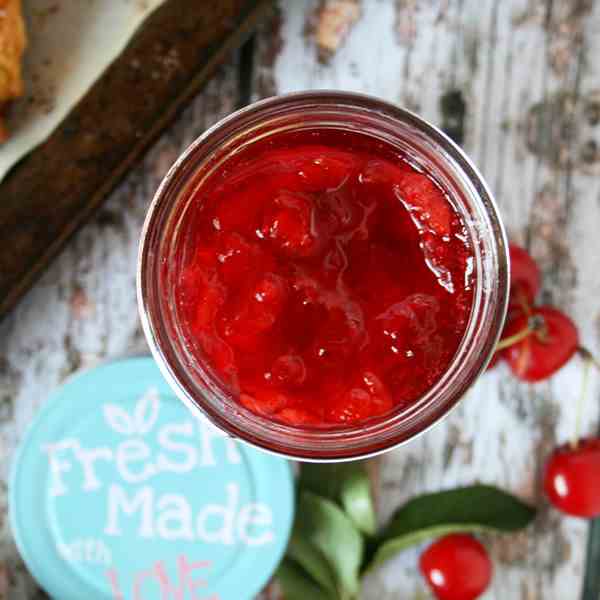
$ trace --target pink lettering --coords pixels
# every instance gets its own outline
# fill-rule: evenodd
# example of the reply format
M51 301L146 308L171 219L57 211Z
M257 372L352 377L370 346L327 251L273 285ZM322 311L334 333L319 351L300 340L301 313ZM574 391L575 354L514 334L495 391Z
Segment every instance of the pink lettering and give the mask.
M208 581L194 575L194 571L201 569L209 569L213 564L209 561L190 561L185 555L180 555L177 560L178 568L178 587L173 586L169 578L164 562L157 562L149 569L141 571L134 575L132 600L146 600L143 595L144 586L151 580L158 584L161 594L161 600L220 600L220 596L216 593L209 596L197 596L198 589L207 587ZM113 569L105 573L111 588L112 600L126 600L120 588L117 571Z
M109 584L111 588L111 592L113 596L113 600L124 600L124 597L120 589L118 581L118 575L116 570L113 569L106 572L106 575L108 579Z
M180 581L180 585L177 589L172 588L164 564L159 562L155 564L156 575L161 587L161 600L168 600L172 596L176 600L185 600L185 584Z
M160 579L156 572L160 564L159 562L151 569L139 572L136 576L134 580L133 589L133 600L144 600L142 593L142 587L145 582L150 579L158 579L160 583ZM162 589L162 582L161 587Z
M192 580L192 571L199 569L209 569L212 564L210 561L205 561L189 562L186 556L182 555L178 557L179 577L180 582L183 582L185 586L189 588L191 595L191 600L219 600L214 597L203 599L195 595L198 588L206 587L207 581L203 579Z

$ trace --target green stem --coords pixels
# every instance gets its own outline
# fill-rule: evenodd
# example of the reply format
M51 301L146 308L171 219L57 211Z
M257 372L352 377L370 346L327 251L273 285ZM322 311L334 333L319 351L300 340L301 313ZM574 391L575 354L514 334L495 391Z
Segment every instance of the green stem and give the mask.
M530 317L532 313L532 310L527 300L527 299L520 286L517 289L517 298L522 310L527 317Z
M533 333L533 329L527 326L527 328L513 335L506 338L501 339L498 343L496 347L496 351L500 351L518 343Z
M600 361L586 348L580 345L577 350L580 355L584 360L590 362L600 372Z

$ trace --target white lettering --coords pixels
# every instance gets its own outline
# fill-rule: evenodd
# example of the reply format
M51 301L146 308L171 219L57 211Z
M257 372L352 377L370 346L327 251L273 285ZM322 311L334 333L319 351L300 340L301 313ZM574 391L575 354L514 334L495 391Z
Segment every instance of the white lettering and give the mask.
M154 496L151 487L143 487L130 501L122 487L115 484L109 486L108 501L108 512L107 523L104 531L107 535L114 536L121 536L122 532L119 522L119 514L121 510L128 515L132 515L139 510L141 510L141 518L138 533L142 538L150 538L154 536L153 517L153 506Z
M141 440L134 439L121 443L117 449L116 459L117 469L122 478L129 483L139 483L146 480L156 473L155 467L151 464L145 464L141 471L136 473L131 470L129 465L132 463L138 463L147 459L150 455L150 450L147 444Z
M190 437L193 435L193 424L189 420L188 422L179 424L170 424L162 427L158 435L158 440L160 445L167 450L174 452L181 453L183 456L181 461L175 462L170 460L162 453L158 454L156 466L159 470L180 473L190 472L195 467L197 458L196 454L196 450L193 445L173 440L173 436L180 435Z
M112 564L112 555L110 550L106 544L102 540L98 540L96 547L96 560L101 563L107 565L107 566Z
M83 468L84 476L83 490L90 491L101 488L101 483L98 479L94 467L95 462L99 460L111 461L113 457L112 451L108 448L102 447L88 450L80 447L78 443L74 449L75 456Z
M199 537L209 543L222 543L226 545L232 545L234 542L234 529L233 525L239 496L239 486L233 483L227 484L227 501L226 505L211 504L207 505L198 513L197 520L197 532ZM209 532L208 522L210 518L221 520L223 524Z
M60 556L65 560L70 562L75 560L73 557L70 546L61 542L57 542L57 550Z
M272 526L273 520L271 508L263 504L251 503L241 508L238 519L238 534L241 541L250 546L255 546L267 544L272 542L274 538L272 528L258 535L252 535L252 530L256 531L256 526Z
M102 564L108 566L112 564L112 555L110 550L102 540L93 538L77 539L67 543L63 542L58 542L56 546L57 551L62 558L69 562L79 562L93 564Z
M93 540L86 540L83 544L83 548L84 560L91 563L94 559L95 553L95 545Z
M192 511L185 497L173 494L164 494L157 503L157 507L160 512L157 519L156 528L159 537L166 540L186 539L191 540L194 538L192 520Z
M68 489L62 477L62 474L71 470L71 463L60 459L57 455L60 451L68 449L77 448L79 445L76 439L65 439L63 441L43 446L43 450L48 456L51 479L50 495L54 497L66 494Z

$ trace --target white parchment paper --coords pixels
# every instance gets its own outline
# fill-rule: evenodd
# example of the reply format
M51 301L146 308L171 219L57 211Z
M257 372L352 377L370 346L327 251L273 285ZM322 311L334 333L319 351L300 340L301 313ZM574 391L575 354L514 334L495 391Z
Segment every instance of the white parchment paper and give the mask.
M112 61L117 57L146 16L164 0L24 0L24 11L27 22L29 44L25 57L24 73L26 84L26 95L14 103L7 122L12 136L6 143L0 145L0 181L17 161L39 144L44 141Z

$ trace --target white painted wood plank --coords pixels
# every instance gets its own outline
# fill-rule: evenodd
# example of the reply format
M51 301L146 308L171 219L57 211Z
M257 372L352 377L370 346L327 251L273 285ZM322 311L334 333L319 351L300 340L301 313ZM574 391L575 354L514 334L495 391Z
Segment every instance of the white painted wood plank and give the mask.
M259 39L257 95L303 89L329 87L367 92L410 107L435 123L440 123L439 98L450 89L460 89L467 103L465 147L480 166L495 193L511 236L529 243L545 269L545 298L571 312L580 327L585 345L597 352L600 333L600 279L597 268L600 258L600 183L593 164L558 168L527 148L526 135L530 107L563 92L576 94L584 104L600 86L598 61L579 61L578 30L589 58L600 52L600 7L594 2L593 15L572 16L573 2L556 2L549 19L546 2L495 1L431 2L368 0L361 1L362 16L326 65L319 62L317 48L305 29L318 4L308 0L281 0L279 28L274 20ZM135 304L134 276L137 239L146 207L159 179L175 157L203 128L234 108L236 73L230 65L157 144L144 163L113 196L94 223L84 229L27 298L0 327L0 516L6 504L5 483L12 451L47 394L73 370L143 345ZM503 368L482 377L463 404L433 431L382 460L381 519L385 519L399 503L417 493L479 480L494 482L542 505L541 521L528 535L490 544L497 568L487 600L573 598L579 585L583 563L585 524L558 516L540 498L538 480L542 461L556 440L568 439L574 425L573 407L580 380L580 365L575 360L550 383L531 387L516 383ZM417 551L408 551L368 580L363 597L381 600L411 596L423 586L416 570ZM598 129L577 119L576 137L567 144L575 155L590 138L600 142ZM595 377L585 412L586 431L592 431L598 421L599 384ZM0 560L17 563L7 523L0 518ZM35 598L31 581L20 571L11 591L11 600ZM552 133L543 149L561 142L560 133Z
M19 559L6 518L7 491L6 484L13 452L24 432L49 393L75 370L91 366L102 360L116 358L145 347L137 313L135 279L138 240L146 210L160 180L175 159L200 132L237 107L237 67L233 60L214 79L155 146L142 163L114 193L95 219L78 233L73 241L26 297L0 326L0 565L5 564L10 575L9 600L31 600L46 597L34 585Z
M575 94L600 87L597 66L579 63L578 27L584 37L584 51L592 57L600 21L597 5L593 15L577 14L575 2L556 3L551 14L546 2L470 1L445 3L362 0L362 15L336 53L324 64L319 62L316 45L305 27L319 8L318 2L280 2L280 49L273 63L270 94L304 89L337 88L369 93L411 108L436 124L442 122L439 99L448 90L461 90L467 106L464 146L480 167L496 195L509 232L517 242L530 243L545 272L544 300L568 310L576 319L586 346L598 351L599 316L595 293L600 283L597 273L600 241L594 231L598 223L598 181L574 169L557 168L526 147L530 108L560 92ZM540 493L539 480L542 463L555 442L569 438L574 426L574 405L580 384L581 365L576 359L549 383L529 386L516 383L504 367L482 377L460 407L431 432L382 459L381 515L384 520L397 505L418 492L478 481L493 482L541 505L541 519L525 536L490 542L497 574L486 598L561 599L574 597L581 581L586 530L584 522L561 517L547 506ZM405 553L369 579L363 597L383 599L411 596L423 587L416 568L418 550ZM598 421L598 381L595 377L585 412L586 431L592 431ZM556 68L557 49L563 51L561 68ZM558 133L549 137L548 144L561 143ZM565 192L569 179L574 190L570 195Z

